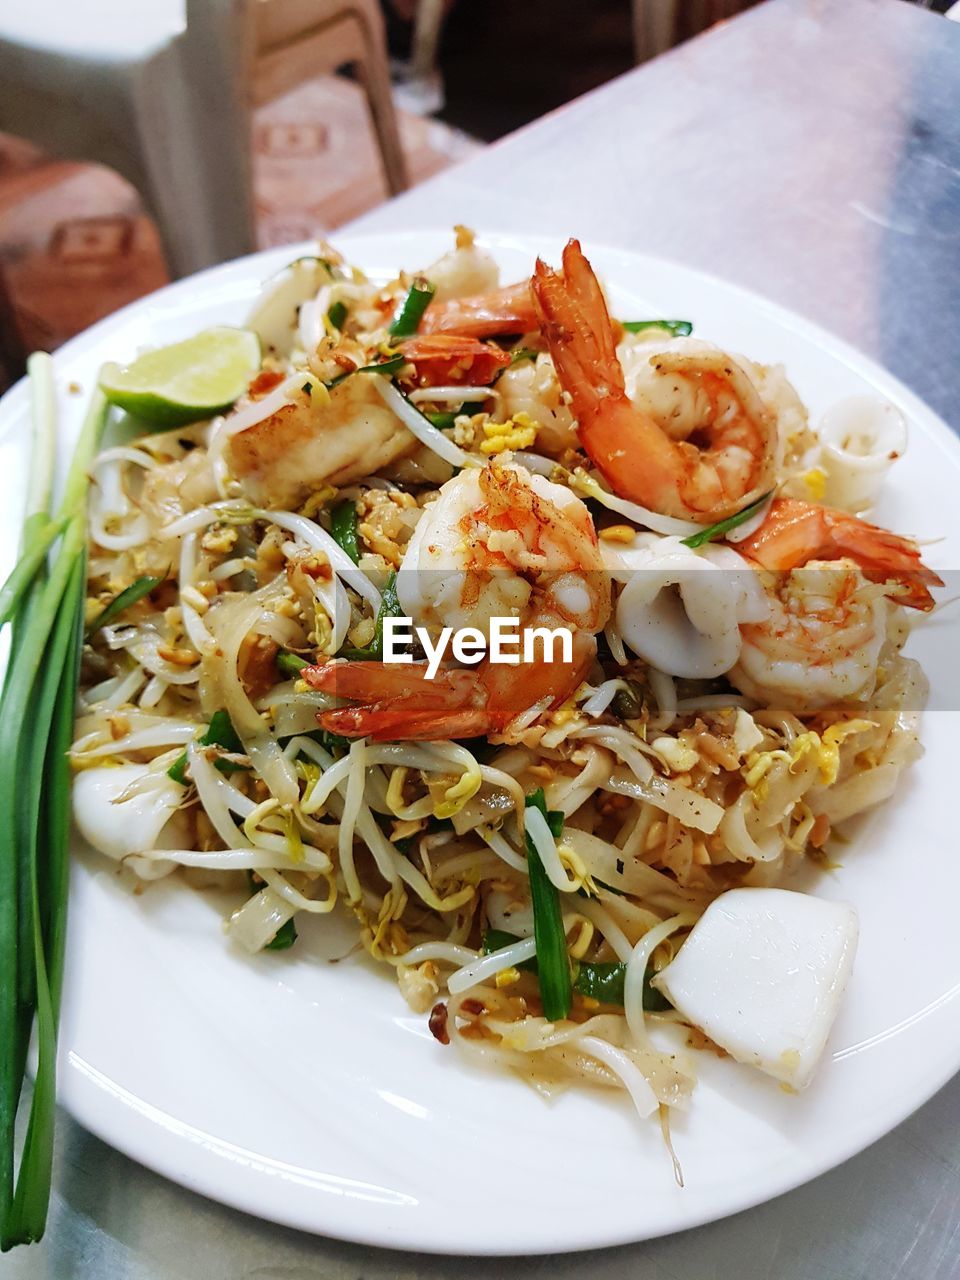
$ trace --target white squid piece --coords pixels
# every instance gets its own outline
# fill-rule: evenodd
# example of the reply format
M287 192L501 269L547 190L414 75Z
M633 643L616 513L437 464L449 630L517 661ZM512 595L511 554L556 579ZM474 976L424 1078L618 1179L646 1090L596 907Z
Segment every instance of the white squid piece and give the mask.
M626 646L656 669L673 676L694 679L714 678L730 670L739 660L742 642L740 624L765 620L770 608L755 569L731 548L711 545L698 549L687 548L679 538L639 533L630 546L602 543L605 564L614 578L624 584L616 608L616 626Z

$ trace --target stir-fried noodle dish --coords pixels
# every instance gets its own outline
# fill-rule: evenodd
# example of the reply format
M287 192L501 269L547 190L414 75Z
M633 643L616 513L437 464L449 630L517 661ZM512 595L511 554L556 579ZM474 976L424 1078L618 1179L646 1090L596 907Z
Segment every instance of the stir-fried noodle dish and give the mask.
M587 258L572 240L557 267L538 260L531 278L503 285L494 259L458 227L455 248L419 272L372 280L326 245L267 282L253 315L235 319L259 337L260 359L237 402L194 422L188 412L110 438L92 466L85 649L73 759L75 819L84 837L142 882L177 873L194 888L234 891L225 944L250 952L286 950L333 913L352 921L358 951L394 972L402 995L447 1050L509 1067L545 1092L576 1084L627 1090L641 1115L666 1121L692 1095L698 1052L727 1053L800 1089L824 1046L857 941L853 909L791 888L801 870L841 860L844 823L894 793L901 772L918 758L924 675L902 652L911 621L932 609L939 580L910 538L872 524L869 512L905 443L905 424L890 404L861 398L813 423L783 370L719 348L686 321L614 314Z

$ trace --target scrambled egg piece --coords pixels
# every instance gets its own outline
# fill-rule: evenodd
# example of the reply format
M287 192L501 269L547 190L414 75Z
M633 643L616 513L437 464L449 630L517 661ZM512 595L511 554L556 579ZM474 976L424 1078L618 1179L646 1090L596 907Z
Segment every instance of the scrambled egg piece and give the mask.
M525 412L519 412L503 423L487 422L483 424L484 439L480 443L480 451L487 455L493 455L510 450L528 449L535 442L538 424Z
M801 476L812 502L820 502L824 499L826 491L826 474L820 467L813 467Z

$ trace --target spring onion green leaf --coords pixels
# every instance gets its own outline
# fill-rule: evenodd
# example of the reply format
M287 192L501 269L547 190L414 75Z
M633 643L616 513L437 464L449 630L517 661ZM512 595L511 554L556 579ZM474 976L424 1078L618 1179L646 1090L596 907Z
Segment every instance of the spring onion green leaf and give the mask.
M87 627L85 635L88 640L100 628L110 623L123 612L147 595L166 579L166 575L144 576L137 579L112 599Z
M323 384L329 391L341 384L347 379L359 373L376 373L384 375L391 375L400 371L408 361L403 355L397 355L387 359L344 372Z
M236 732L226 711L219 710L212 715L207 731L198 740L199 746L215 745L230 753L240 754L244 750L242 742ZM187 782L186 773L188 761L187 752L183 753L166 772L169 777L184 786ZM232 761L217 759L214 764L220 772L227 774L243 770L244 766Z
M602 1004L623 1006L626 965L619 962L580 962L573 964L573 990ZM671 1007L670 1003L660 991L649 984L649 968L643 986L643 1009L648 1012L659 1012ZM482 945L485 954L489 954L519 940L516 936L501 930L490 929L484 933ZM533 959L516 965L519 970L537 973L537 960Z
M348 554L355 564L359 564L360 554L358 544L358 521L356 504L347 498L333 505L330 512L331 524L331 534L343 550Z
M772 490L766 493L739 512L688 537L681 540L684 545L694 549L723 536L729 531L748 520L759 511L771 496Z
M570 1012L572 993L571 974L558 890L549 879L533 841L527 833L526 842L540 991L545 1017L552 1022L566 1018ZM547 810L543 788L526 797L526 807L537 807L545 817L553 835L557 837L562 833L563 814Z
M332 304L327 313L327 318L332 326L338 330L342 330L345 321L347 317L348 311L346 304L342 301L337 301Z
M29 548L25 546L24 553L0 590L0 627L15 617L19 605L34 579L45 564L50 547L63 531L63 523L51 520L37 534Z
M275 662L280 673L289 677L296 678L303 669L310 665L309 661L295 654L285 650L279 650L276 656Z
M693 323L683 320L671 320L655 319L640 321L621 321L622 326L627 332L636 333L651 330L664 330L675 336L689 336L693 330Z
M435 293L435 287L422 277L416 277L405 299L388 329L388 333L392 338L399 339L412 337L417 332L425 311Z
M369 645L361 649L354 648L341 650L339 656L356 661L374 660L381 661L383 656L383 622L386 617L404 617L397 594L396 585L396 572L390 575L381 594L381 605L376 619L374 637Z

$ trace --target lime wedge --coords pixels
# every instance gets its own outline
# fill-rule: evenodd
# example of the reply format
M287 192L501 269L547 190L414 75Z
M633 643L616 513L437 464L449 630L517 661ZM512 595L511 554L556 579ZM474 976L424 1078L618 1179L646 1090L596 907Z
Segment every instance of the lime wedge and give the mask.
M180 342L145 352L128 366L106 365L101 375L100 386L109 401L153 427L171 428L210 417L229 408L245 390L260 366L260 343L254 332L228 327L214 327Z

